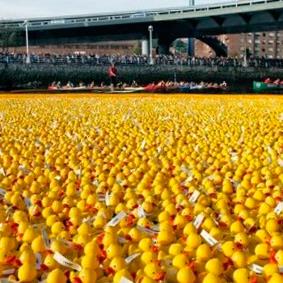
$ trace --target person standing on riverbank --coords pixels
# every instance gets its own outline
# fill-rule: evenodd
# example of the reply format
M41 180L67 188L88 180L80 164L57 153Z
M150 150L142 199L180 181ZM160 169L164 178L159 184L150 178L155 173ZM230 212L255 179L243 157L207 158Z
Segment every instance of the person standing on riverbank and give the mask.
M116 87L117 81L117 76L118 72L117 68L116 68L114 63L112 63L108 70L108 75L110 79L111 85L111 89L115 89L113 88Z

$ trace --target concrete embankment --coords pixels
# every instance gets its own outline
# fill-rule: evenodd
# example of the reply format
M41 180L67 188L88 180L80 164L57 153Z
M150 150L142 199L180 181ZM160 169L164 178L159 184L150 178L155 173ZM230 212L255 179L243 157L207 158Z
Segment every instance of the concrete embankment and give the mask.
M226 81L235 88L251 86L252 80L260 80L267 77L277 78L283 78L283 69L265 68L264 69L248 67L249 68L239 67L216 67L196 66L192 67L188 66L158 65L151 66L139 65L118 66L119 76L119 80L130 83L134 80L141 84L145 84L153 81L166 80L176 80L217 82ZM17 64L9 65L0 64L0 88L8 89L12 89L24 87L38 87L45 88L53 81L60 81L64 84L70 81L76 84L81 81L88 83L93 81L97 84L103 82L108 83L107 72L107 66L71 65L34 64L30 65Z

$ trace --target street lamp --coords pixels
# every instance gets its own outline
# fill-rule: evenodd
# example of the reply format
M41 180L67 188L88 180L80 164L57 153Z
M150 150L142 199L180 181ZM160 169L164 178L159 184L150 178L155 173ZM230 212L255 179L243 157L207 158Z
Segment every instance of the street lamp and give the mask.
M29 24L27 20L25 20L24 23L25 28L26 44L26 64L30 64L31 63L30 59L29 48L29 39L28 28L28 24Z
M149 64L152 65L153 65L153 53L152 55L153 41L152 43L153 39L153 27L151 24L148 28L149 34L149 54L150 52L149 57Z

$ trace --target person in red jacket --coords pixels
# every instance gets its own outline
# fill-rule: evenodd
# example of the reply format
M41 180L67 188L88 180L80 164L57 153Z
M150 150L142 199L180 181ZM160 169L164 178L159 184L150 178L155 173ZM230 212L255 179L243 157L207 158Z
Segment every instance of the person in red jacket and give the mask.
M117 81L117 75L118 73L117 68L116 68L114 63L112 63L108 70L108 75L110 79L111 83L111 88L112 88L116 87Z

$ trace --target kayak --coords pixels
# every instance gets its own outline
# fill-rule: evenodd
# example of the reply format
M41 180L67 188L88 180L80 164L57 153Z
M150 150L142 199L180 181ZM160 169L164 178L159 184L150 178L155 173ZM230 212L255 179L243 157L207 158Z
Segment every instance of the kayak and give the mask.
M278 91L283 91L283 85L279 84L269 83L254 81L253 84L253 91L256 92L261 92Z
M78 87L70 88L62 87L64 88L51 87L51 86L46 89L21 89L10 91L13 93L48 93L52 94L69 93L81 93L112 94L110 93L117 94L143 93L157 93L161 94L180 93L188 94L193 93L222 93L227 91L227 88L220 87L216 88L212 87L204 87L196 85L197 86L182 86L178 87L172 86L173 87L157 86L150 85L145 87L134 87L116 88L112 89L109 87Z

